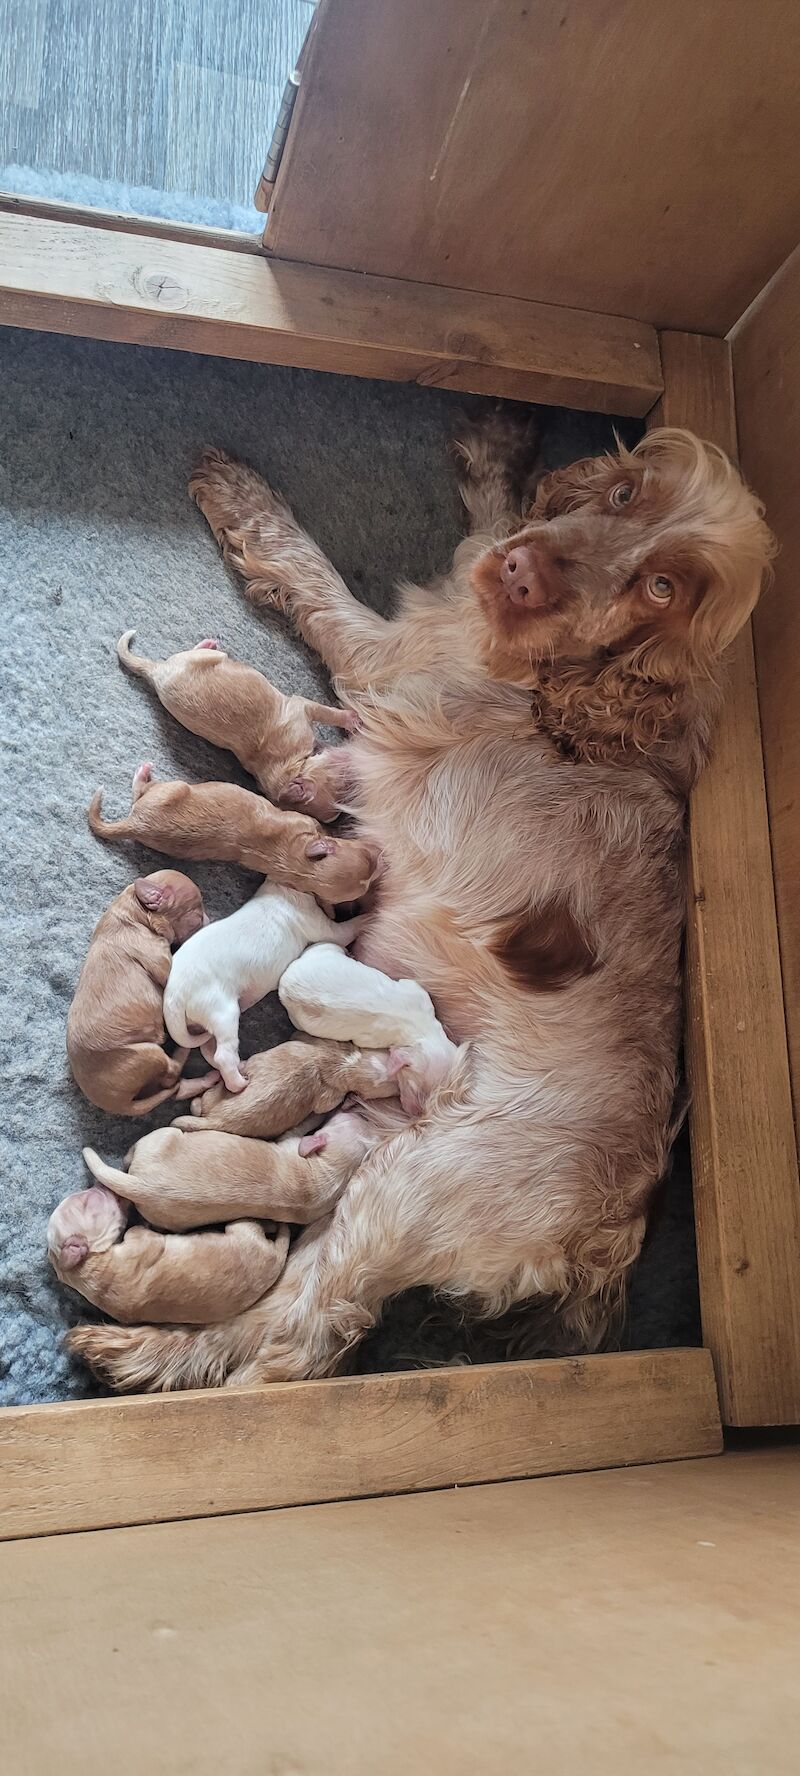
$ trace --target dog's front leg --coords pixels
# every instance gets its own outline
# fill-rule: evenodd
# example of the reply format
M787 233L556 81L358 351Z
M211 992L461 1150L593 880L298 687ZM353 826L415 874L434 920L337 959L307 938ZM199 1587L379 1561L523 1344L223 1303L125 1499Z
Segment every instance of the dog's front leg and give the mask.
M305 641L314 648L343 689L361 690L369 683L392 677L399 628L358 602L322 551L300 527L283 499L253 470L216 449L208 449L201 458L190 482L190 491L207 520L228 562L243 576L247 594L255 604L280 608L291 618Z

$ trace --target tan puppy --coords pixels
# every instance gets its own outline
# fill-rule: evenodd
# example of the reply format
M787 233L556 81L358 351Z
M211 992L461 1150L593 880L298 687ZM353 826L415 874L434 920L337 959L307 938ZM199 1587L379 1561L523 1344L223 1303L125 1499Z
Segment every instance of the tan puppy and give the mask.
M171 949L199 930L204 922L203 900L196 885L184 874L168 868L138 879L111 902L94 930L67 1020L67 1052L74 1079L89 1101L108 1112L130 1116L144 1115L172 1096L187 1097L216 1079L216 1072L179 1084L190 1048L178 1048L170 1058L164 1050L163 993L171 968Z
M364 1054L350 1043L314 1039L287 1041L240 1063L247 1082L245 1090L232 1095L220 1080L191 1101L191 1114L174 1119L173 1126L185 1130L200 1129L270 1139L305 1122L308 1117L326 1115L351 1093L367 1100L395 1095L398 1089L397 1068L392 1066L386 1053L377 1050Z
M140 1139L125 1157L125 1171L106 1164L91 1148L84 1148L84 1160L95 1178L126 1199L132 1201L144 1218L158 1226L177 1232L234 1218L267 1219L303 1224L318 1218L333 1206L352 1171L376 1138L355 1111L340 1112L316 1133L304 1136L288 1135L276 1143L209 1131L187 1132L173 1127L156 1130Z
M98 838L130 838L175 858L231 862L268 876L274 883L313 894L328 904L361 900L379 869L378 849L354 840L339 839L323 833L311 816L274 808L268 801L241 787L219 781L193 785L183 781L160 782L154 779L152 764L140 764L133 777L131 810L125 819L109 822L101 818L102 790L96 792L88 810L89 825Z
M96 1186L63 1199L51 1216L48 1228L48 1257L59 1279L124 1325L143 1318L156 1323L198 1324L222 1320L251 1306L263 1296L281 1274L288 1254L289 1230L284 1226L270 1239L259 1222L235 1220L221 1232L166 1235L137 1224L126 1231L127 1208L110 1190Z
M161 662L132 654L129 645L136 631L125 632L116 646L120 660L129 672L146 679L154 688L164 708L192 732L233 753L268 796L282 806L303 807L323 820L334 820L340 808L343 762L332 748L315 754L314 721L353 731L358 724L352 713L306 700L301 696L287 697L254 669L230 658L215 640L206 640Z

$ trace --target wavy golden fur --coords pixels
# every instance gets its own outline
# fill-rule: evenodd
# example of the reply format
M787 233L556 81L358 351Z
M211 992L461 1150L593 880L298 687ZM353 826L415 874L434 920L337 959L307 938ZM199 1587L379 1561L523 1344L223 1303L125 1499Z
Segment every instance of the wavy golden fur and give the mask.
M757 501L721 452L683 431L655 431L638 446L559 470L541 480L524 518L517 493L518 441L502 411L458 445L472 535L457 548L451 573L430 590L405 587L398 617L389 622L359 604L283 503L252 470L208 451L193 478L193 494L253 600L283 608L323 658L363 725L350 750L361 835L388 859L372 917L358 944L363 960L423 982L452 1038L466 1045L452 1076L412 1127L395 1128L386 1106L368 1107L378 1144L352 1177L333 1215L302 1235L277 1286L254 1310L207 1331L88 1327L70 1342L119 1388L162 1388L327 1374L374 1321L386 1296L425 1283L494 1314L532 1296L561 1350L594 1349L608 1337L672 1141L679 1035L685 796L707 757L723 651L749 616L767 572L773 544Z

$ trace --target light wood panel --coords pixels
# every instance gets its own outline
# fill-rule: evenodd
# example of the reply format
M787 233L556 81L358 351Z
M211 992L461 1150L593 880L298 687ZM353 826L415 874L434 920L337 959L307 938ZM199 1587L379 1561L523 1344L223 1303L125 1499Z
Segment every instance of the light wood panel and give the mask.
M0 215L0 323L216 354L563 404L615 413L645 413L662 387L656 333L646 325L508 299L500 300L406 282L369 278L308 266L272 263L241 253L8 214Z
M800 1116L800 507L797 478L800 455L800 252L796 254L737 330L732 345L742 467L767 504L767 513L780 542L774 586L758 607L754 623L761 716L787 1021L792 1068L795 1117Z
M715 1453L722 1445L712 1361L703 1350L670 1350L275 1385L264 1389L226 1390L9 1409L0 1414L0 1538L224 1513L379 1493L404 1491Z
M284 257L630 315L670 327L724 334L800 239L800 34L795 0L661 0L599 0L571 6L562 0L513 5L501 0L323 0L306 54L301 89L271 211L266 242Z
M687 939L687 1061L693 1101L691 1115L692 1158L704 1340L714 1355L723 1421L733 1425L795 1423L800 1419L800 1204L752 636L749 625L729 651L727 693L711 763L693 794L690 819L690 879ZM651 422L686 425L737 454L729 346L722 340L668 333L660 336L666 389Z
M658 1467L207 1521L18 1543L0 1550L0 1661L4 1674L3 1730L6 1769L15 1776L106 1776L110 1770L153 1776L301 1776L501 1776L535 1767L554 1776L584 1770L595 1776L754 1776L795 1776L800 1727L796 1604L800 1587L800 1450Z

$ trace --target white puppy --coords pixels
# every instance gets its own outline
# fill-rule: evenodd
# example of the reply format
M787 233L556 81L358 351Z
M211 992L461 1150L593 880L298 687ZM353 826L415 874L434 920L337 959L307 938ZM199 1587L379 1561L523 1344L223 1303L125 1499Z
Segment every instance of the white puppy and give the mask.
M242 1091L248 1083L239 1066L239 1015L276 988L285 969L311 943L326 939L326 947L345 946L354 939L361 923L357 919L336 924L323 913L312 896L265 882L249 902L232 914L197 931L174 955L163 1002L164 1020L171 1036L181 1046L200 1047L205 1057L211 1056L229 1092Z
M449 1074L458 1051L436 1017L433 1002L425 989L411 979L397 980L343 953L330 941L315 943L287 967L278 984L279 997L296 1027L312 1035L351 1041L363 1048L390 1048L389 1071L397 1074L402 1107L409 1115L419 1114L431 1090Z

